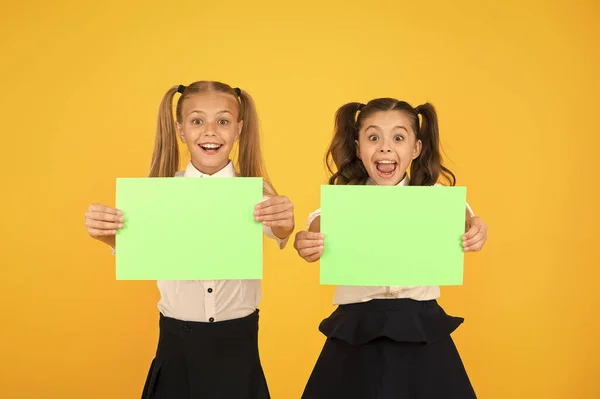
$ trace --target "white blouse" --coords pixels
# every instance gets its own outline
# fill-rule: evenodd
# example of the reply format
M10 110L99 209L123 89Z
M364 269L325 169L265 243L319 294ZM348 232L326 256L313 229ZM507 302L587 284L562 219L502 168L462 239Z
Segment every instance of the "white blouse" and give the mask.
M436 299L440 297L440 290L439 286L343 286L337 286L335 291L333 304L337 305L364 302L374 299L383 299L406 298L422 301ZM321 210L318 209L309 215L307 223L307 230L314 220L321 215ZM396 185L400 186L407 186L409 182L408 176ZM369 178L366 183L368 186L376 184ZM472 209L466 204L469 213L474 216Z
M164 316L185 321L214 322L244 317L254 312L262 299L261 280L159 280L157 284L161 297L157 307ZM184 172L177 172L176 177L208 178L223 177L236 177L236 172L231 162L221 170L212 175L206 175L197 170L190 161ZM277 242L280 249L285 248L289 238L280 239L274 235L270 227L263 226L263 233ZM235 244L236 237L232 234L231 243ZM269 199L265 195L262 200Z

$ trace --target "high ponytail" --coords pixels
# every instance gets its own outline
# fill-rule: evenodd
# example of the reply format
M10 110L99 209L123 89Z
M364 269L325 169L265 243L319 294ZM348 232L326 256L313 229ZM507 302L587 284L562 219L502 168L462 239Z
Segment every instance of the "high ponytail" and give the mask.
M248 93L236 87L235 92L238 96L240 103L240 119L243 123L242 129L239 140L239 151L238 160L240 176L251 177L262 177L264 181L264 188L265 194L276 196L277 194L269 180L264 165L261 151L259 122L256 107L253 99Z
M178 86L173 86L164 95L159 108L154 149L150 169L149 177L173 177L177 171L179 166L179 152L176 134L176 130L172 107L174 94L178 92Z
M414 109L416 115L417 139L421 140L422 144L422 149L420 154L417 158L413 160L410 169L410 186L430 186L436 184L441 176L445 178L452 187L456 184L456 179L454 174L442 164L442 159L440 147L438 121L437 114L434 107L430 103L426 103L418 106ZM421 118L421 123L419 127L419 115Z
M368 174L357 154L356 140L358 139L358 130L356 121L358 112L364 107L364 104L353 102L342 106L337 111L335 117L335 123L334 136L326 154L326 164L329 171L332 175L329 181L329 185L337 184L341 185L354 184L361 184L368 178Z

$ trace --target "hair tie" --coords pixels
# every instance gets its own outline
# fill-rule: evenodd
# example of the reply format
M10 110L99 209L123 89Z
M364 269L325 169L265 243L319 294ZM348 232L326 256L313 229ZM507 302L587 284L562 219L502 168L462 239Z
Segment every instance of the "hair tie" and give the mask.
M235 89L234 87L234 91L236 92L237 97L241 97L241 90L237 87Z
M360 103L359 103L358 107L354 114L354 120L355 128L358 128L357 124L358 122L358 118L359 114L365 105L366 104Z
M179 85L177 89L177 92L181 93L182 94L183 94L186 88L187 87L183 85Z

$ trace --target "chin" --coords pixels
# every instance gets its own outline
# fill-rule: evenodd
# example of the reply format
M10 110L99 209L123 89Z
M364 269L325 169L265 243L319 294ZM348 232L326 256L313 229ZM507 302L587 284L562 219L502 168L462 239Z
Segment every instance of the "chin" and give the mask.
M395 181L385 180L383 181L376 181L377 185L382 186L395 186L401 181Z
M377 170L372 170L368 172L370 177L377 185L382 186L394 186L398 184L402 181L403 174L398 173L397 169L392 172L392 173L388 174L382 173Z
M202 164L210 167L225 166L228 162L229 161L228 157L223 157L205 156L201 155L203 156L198 157Z
M192 160L202 168L212 170L211 173L216 173L217 169L221 169L227 165L229 161L229 156L222 154L208 155L201 153L192 154Z

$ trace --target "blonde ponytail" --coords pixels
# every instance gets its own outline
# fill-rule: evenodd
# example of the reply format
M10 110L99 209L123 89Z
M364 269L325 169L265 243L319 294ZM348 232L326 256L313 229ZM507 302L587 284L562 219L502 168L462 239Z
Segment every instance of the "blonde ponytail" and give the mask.
M239 153L238 160L241 176L252 177L262 177L265 183L264 192L269 195L278 195L268 178L263 162L260 141L260 133L258 117L254 101L248 93L240 89L235 89L236 93L239 93L240 105L240 119L243 120L243 126L239 141Z
M173 115L173 97L178 90L178 86L173 86L164 95L159 108L155 142L149 177L173 177L177 171L179 166L179 153L174 116Z

